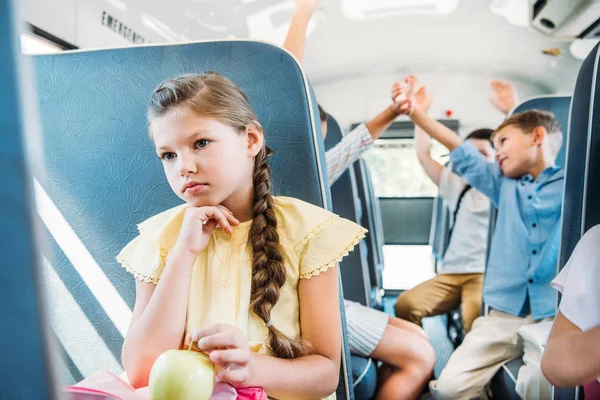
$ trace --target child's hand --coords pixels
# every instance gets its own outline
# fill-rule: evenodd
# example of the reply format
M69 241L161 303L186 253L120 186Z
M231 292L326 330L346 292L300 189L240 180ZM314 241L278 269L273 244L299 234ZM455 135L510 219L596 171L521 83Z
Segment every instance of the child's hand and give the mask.
M425 85L422 85L416 92L414 96L415 105L420 109L426 113L428 113L431 106L433 100L433 96L431 92L428 92Z
M181 251L185 251L197 256L205 249L215 228L218 224L222 228L229 234L233 233L231 226L238 226L239 222L228 209L223 206L219 205L217 206L195 207L188 207L185 212L180 232L175 247Z
M410 115L414 109L415 105L416 105L414 95L415 88L417 80L415 76L410 75L405 78L404 82L395 82L392 87L392 98L393 104L392 106L397 113Z
M321 0L295 0L295 6L296 10L301 11L307 12L311 14L314 12L318 5L320 1Z
M499 110L505 114L508 114L516 105L518 101L518 95L513 85L508 82L497 80L491 80L490 86L494 94L490 96L490 100L495 107Z
M210 360L215 364L218 378L229 383L235 387L247 387L249 380L252 355L247 339L242 331L235 327L227 324L215 324L199 330L193 333L192 340L196 343L199 350L209 353Z

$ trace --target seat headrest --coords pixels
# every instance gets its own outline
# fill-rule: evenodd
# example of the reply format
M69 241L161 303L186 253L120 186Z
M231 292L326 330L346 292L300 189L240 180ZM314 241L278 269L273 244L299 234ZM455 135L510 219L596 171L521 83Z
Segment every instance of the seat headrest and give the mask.
M599 45L596 45L581 66L577 79L571 107L566 162L565 187L562 222L562 233L559 266L564 266L579 240L588 229L595 225L600 223L600 165L598 161L600 154L600 79L598 75L598 64L600 60L600 54Z

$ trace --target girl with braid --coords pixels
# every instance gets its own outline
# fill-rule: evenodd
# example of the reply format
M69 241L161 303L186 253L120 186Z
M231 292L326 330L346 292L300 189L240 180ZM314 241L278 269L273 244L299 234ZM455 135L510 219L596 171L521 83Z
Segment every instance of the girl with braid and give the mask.
M339 376L341 348L341 326L338 296L338 273L334 267L364 236L364 229L327 211L296 199L272 196L268 158L272 152L265 144L265 135L244 93L231 81L215 73L187 75L163 82L153 93L148 112L149 132L171 188L186 203L155 216L139 224L139 234L119 254L118 261L136 277L136 301L131 323L123 346L122 359L130 383L136 388L147 386L151 367L160 354L171 349L186 349L192 342L195 349L208 353L218 372L217 378L237 388L262 387L271 398L334 398Z

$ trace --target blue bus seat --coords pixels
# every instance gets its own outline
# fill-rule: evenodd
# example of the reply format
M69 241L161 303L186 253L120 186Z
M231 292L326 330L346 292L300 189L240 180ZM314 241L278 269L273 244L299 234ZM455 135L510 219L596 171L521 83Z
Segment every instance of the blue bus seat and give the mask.
M386 244L384 232L380 203L379 199L376 195L370 171L368 166L362 159L358 162L364 163L366 172L365 177L365 182L367 186L367 190L371 193L372 197L372 202L374 218L374 223L377 235L376 233L375 237L377 242L377 248L379 251L378 259L383 271L385 267L385 258L384 260L383 246Z
M353 164L357 185L357 190L359 198L363 207L361 225L367 228L369 232L367 233L366 242L368 249L368 261L370 284L370 295L371 307L383 310L381 293L382 289L383 252L382 248L383 238L378 238L382 233L382 226L380 210L376 205L379 202L374 193L371 184L368 168L364 160L360 159Z
M447 242L447 238L449 229L449 213L446 201L441 196L437 196L434 201L433 209L432 224L430 232L430 243L435 263L435 272L437 273L439 269L439 263L441 263Z
M38 225L33 210L32 182L30 176L31 162L44 162L39 158L27 153L27 149L39 142L40 136L36 124L37 117L35 110L32 81L28 62L20 55L19 42L19 31L21 27L18 12L17 1L0 2L0 103L3 111L0 116L1 131L0 146L4 151L0 161L1 180L0 193L0 249L3 256L0 260L0 314L2 321L0 332L0 398L25 400L56 399L54 376L48 371L52 358L41 288L42 281L40 272L39 245L36 235Z
M561 241L558 266L559 271L565 266L579 240L591 227L600 224L600 162L600 119L600 99L598 95L600 88L600 79L598 75L598 65L600 61L600 45L597 44L582 64L577 79L571 107L568 144L566 154L565 194L563 206ZM583 390L579 388L570 388L564 389L554 388L554 400L571 400L583 397Z
M377 386L376 361L370 358L365 358L353 355L351 357L353 377L354 392L356 400L366 400L374 398Z
M342 282L346 299L370 306L370 286L367 256L368 250L364 240L349 255L342 260L341 265ZM333 211L342 217L361 224L364 209L359 198L355 173L353 168L348 168L334 184L331 188ZM325 139L325 149L329 150L342 140L343 134L336 120L328 115L327 124L327 135Z
M370 307L370 282L367 258L368 249L363 240L360 245L343 260L340 265L342 276L342 283L346 299L358 302ZM331 191L334 213L361 224L361 214L364 209L360 202L358 194L355 172L353 168L348 168L333 185ZM357 399L368 399L374 396L376 387L371 383L376 382L376 364L370 359L352 355L351 359L353 378L356 384L354 391ZM327 135L325 141L325 148L329 150L342 140L343 136L342 130L336 120L329 115L327 121Z
M245 91L265 130L268 145L276 151L271 163L274 193L294 197L330 209L330 194L324 169L324 155L317 107L309 82L297 62L286 51L269 44L244 40L234 40L71 52L31 57L38 86L39 105L44 137L42 150L46 155L47 169L35 171L40 191L62 223L71 230L74 239L64 246L63 237L55 235L49 220L45 220L51 245L45 253L47 277L53 278L49 284L49 302L57 305L52 311L53 328L64 351L69 376L63 376L63 383L70 383L99 369L121 370L120 355L125 328L135 299L134 279L115 262L115 256L137 233L135 224L180 202L168 185L147 133L146 122L146 107L152 91L161 81L184 73L216 71L230 78ZM344 351L337 397L345 399L353 398L352 381L346 333L344 329ZM341 316L344 311L340 287Z

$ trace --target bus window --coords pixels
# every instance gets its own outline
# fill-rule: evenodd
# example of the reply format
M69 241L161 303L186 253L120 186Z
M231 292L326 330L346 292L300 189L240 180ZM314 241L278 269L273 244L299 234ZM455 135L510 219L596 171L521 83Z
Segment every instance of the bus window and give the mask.
M428 242L429 225L426 220L431 214L431 209L427 207L425 203L432 203L433 198L437 197L437 186L427 177L416 156L413 138L384 138L376 141L373 148L363 156L371 172L375 194L380 199L382 212L387 214L387 209L393 212L392 218L401 216L392 211L397 205L410 207L415 206L424 211L423 215L426 219L418 218L418 226L406 226L402 229L414 238L414 241L406 241L394 234L391 241L387 239L391 236L386 234L386 244L383 249L386 266L383 271L383 287L387 290L404 290L412 288L435 275L434 262L432 256L432 249ZM432 155L436 161L443 163L447 162L447 150L437 142L432 142ZM423 235L412 235L417 228L423 231ZM402 215L419 214L406 212ZM423 236L420 241L415 236ZM420 207L417 203L423 203ZM405 225L410 224L405 221Z

